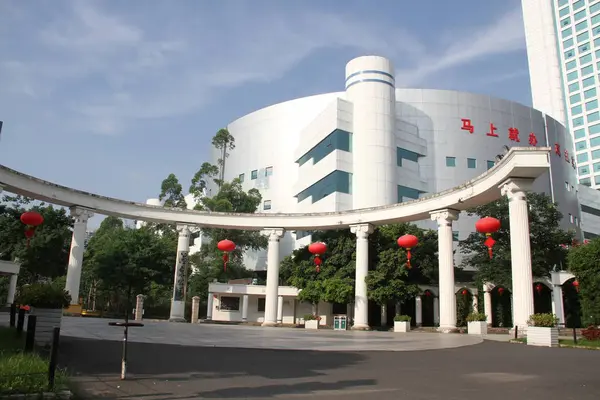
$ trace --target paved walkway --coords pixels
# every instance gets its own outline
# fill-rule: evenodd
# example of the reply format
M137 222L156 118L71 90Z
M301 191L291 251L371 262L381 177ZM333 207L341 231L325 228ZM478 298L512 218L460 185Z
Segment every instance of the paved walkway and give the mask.
M278 349L326 351L410 351L462 347L481 343L483 339L475 336L426 333L415 333L401 334L390 332L339 331L327 330L312 331L298 328L266 328L251 326L231 326L227 325L151 322L144 322L144 327L130 329L129 340L133 342L170 344L175 345L236 348ZM123 340L123 328L107 326L110 320L91 318L64 318L61 335L81 338L111 340Z

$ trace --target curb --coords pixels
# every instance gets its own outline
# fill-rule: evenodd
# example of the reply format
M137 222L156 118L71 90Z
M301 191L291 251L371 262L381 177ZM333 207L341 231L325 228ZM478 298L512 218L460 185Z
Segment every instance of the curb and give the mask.
M68 400L72 399L73 395L71 391L67 390L56 392L48 392L29 394L18 394L6 395L2 398L9 399L19 400L32 399L53 399Z

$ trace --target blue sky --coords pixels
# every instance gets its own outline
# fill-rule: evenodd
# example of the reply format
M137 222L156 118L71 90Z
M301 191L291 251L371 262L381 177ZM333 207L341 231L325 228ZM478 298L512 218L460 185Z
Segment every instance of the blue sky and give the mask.
M423 0L416 2L393 0L362 1L356 0L228 0L210 1L188 0L169 1L115 0L0 0L0 120L5 121L0 146L0 163L44 179L91 192L138 201L157 196L162 179L175 172L186 189L193 174L207 157L212 135L232 120L273 103L319 93L343 90L345 63L354 57L369 54L383 55L395 61L397 86L453 89L490 94L530 105L530 90L519 0Z

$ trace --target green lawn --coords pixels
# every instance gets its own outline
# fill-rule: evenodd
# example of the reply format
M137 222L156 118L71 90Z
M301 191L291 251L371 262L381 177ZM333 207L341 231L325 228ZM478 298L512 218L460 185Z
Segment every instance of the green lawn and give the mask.
M0 395L10 393L18 393L27 394L44 392L48 391L48 359L34 352L26 354L22 352L24 345L25 331L22 338L16 338L16 330L13 328L0 327ZM56 370L55 390L63 390L67 389L67 376L65 372Z
M595 348L600 349L600 341L589 341L583 338L577 340L577 344L576 345L572 339L559 339L559 345L566 347L574 347L578 346ZM517 339L513 339L514 342L526 343L526 338L519 338Z

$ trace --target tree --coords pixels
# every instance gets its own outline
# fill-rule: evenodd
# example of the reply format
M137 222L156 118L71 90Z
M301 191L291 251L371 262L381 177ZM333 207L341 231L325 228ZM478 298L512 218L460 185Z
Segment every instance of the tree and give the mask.
M579 284L579 297L582 310L582 323L586 325L600 325L600 293L598 289L600 286L600 238L596 238L588 243L580 246L573 246L568 253L568 268L576 277Z
M164 207L173 208L179 208L186 209L187 205L184 196L182 192L183 188L175 174L170 173L167 178L162 181L161 188L161 192L159 196L159 200L164 201Z
M55 208L42 202L34 205L33 200L20 196L3 196L3 202L0 206L0 249L1 259L11 261L18 259L21 265L19 280L20 284L33 283L42 279L52 279L65 275L68 263L73 223L72 219L64 208ZM20 220L21 214L27 211L37 211L44 217L44 223L37 227L28 247L24 233L25 227Z
M220 167L219 182L219 186L224 182L226 158L229 156L228 150L233 150L235 147L235 139L229 132L227 128L221 128L212 139L212 145L217 149L221 151L221 158L217 161Z
M504 197L496 201L470 210L468 214L483 217L489 216L499 219L501 223L501 229L492 235L496 242L493 248L493 259L489 258L487 249L484 245L485 238L483 234L473 233L466 239L460 242L460 252L466 255L462 262L462 267L471 267L476 269L476 279L479 283L488 281L506 287L511 287L511 256L508 199ZM530 192L526 195L529 206L529 219L532 265L533 275L539 277L547 277L553 268L565 265L567 252L564 246L573 242L575 232L563 230L558 226L563 216L549 196L543 194Z
M195 200L198 202L204 197L205 189L206 189L210 179L212 179L219 187L222 182L215 178L219 175L219 167L216 166L207 162L204 162L196 173L192 179L190 188L189 189L189 193L193 194Z

